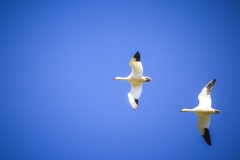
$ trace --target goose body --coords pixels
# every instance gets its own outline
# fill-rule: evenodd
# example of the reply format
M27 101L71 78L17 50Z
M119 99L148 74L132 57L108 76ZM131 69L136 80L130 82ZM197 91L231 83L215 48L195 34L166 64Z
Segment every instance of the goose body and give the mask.
M198 121L197 125L201 135L202 135L204 139L208 145L211 145L211 140L209 131L210 121L210 117L212 114L216 114L220 113L220 111L216 109L213 109L211 106L212 103L210 94L211 94L213 88L216 81L216 79L213 79L204 87L198 97L199 101L199 105L196 107L192 109L182 109L181 112L194 112L198 117Z
M140 54L138 51L131 59L129 65L131 66L132 70L131 74L129 76L125 77L117 77L113 80L123 80L128 81L131 85L131 89L129 93L128 94L129 102L135 111L136 109L137 111L139 98L140 97L142 90L142 83L145 82L150 82L152 78L143 76L143 69L142 64L140 60Z

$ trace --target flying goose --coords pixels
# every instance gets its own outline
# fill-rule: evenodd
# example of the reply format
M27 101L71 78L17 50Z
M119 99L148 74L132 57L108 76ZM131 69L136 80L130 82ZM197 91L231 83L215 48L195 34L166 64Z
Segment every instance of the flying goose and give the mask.
M142 90L142 83L144 82L148 82L152 80L150 79L152 78L143 76L143 69L142 64L140 60L140 54L138 51L131 59L129 65L131 66L132 70L131 74L129 76L125 77L117 77L113 80L124 80L128 81L131 85L131 89L129 93L128 94L129 101L134 110L136 111L138 107L139 98L141 94Z
M214 109L211 106L212 103L210 95L216 81L216 79L213 79L203 88L201 92L198 96L199 101L199 105L196 107L192 109L183 109L179 112L194 112L198 117L198 124L197 122L198 130L199 128L201 134L208 145L211 145L211 140L209 130L210 122L210 118L211 114L216 114L220 113L220 110Z

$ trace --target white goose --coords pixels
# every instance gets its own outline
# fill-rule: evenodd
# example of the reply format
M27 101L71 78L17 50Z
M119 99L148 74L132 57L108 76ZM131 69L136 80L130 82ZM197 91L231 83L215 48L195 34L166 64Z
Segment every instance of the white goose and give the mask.
M137 110L138 106L139 97L140 97L142 90L142 83L144 82L148 82L152 80L150 79L152 78L143 76L143 69L142 64L140 60L140 54L138 51L131 59L130 64L129 62L130 67L131 65L132 71L130 75L126 77L117 77L113 80L124 80L128 81L131 85L131 89L129 93L128 94L129 101L134 110Z
M196 107L192 109L184 109L180 111L183 112L193 112L198 115L198 121L197 125L199 129L201 134L208 145L211 145L211 140L209 132L210 120L211 113L212 114L216 114L220 113L220 110L214 109L211 106L212 103L210 95L213 88L216 80L214 79L213 79L205 86L201 92L198 97L199 101L199 105Z

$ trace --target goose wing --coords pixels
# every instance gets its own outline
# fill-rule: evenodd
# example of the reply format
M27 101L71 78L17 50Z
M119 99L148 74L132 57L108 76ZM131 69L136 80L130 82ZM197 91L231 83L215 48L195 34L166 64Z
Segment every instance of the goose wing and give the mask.
M143 74L143 69L142 64L140 60L140 54L138 51L131 59L130 64L129 62L130 67L131 65L132 71L131 75L142 76Z
M198 121L197 125L200 132L204 139L208 145L211 145L211 140L209 130L210 120L210 116L208 115L198 115Z
M206 108L211 108L211 103L212 103L210 95L213 89L214 85L216 81L216 79L211 80L204 88L203 88L201 92L198 96L199 102L199 107Z
M131 89L129 93L128 94L129 102L135 111L136 109L137 111L138 105L138 100L141 94L142 90L142 83L140 84L131 84Z

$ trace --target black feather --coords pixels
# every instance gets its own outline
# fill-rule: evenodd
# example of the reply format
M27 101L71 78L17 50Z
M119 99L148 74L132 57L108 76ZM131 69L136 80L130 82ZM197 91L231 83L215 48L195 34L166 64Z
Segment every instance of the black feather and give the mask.
M134 99L137 105L138 105L138 99Z
M135 58L137 62L140 61L140 53L138 52L132 57Z
M209 130L210 129L204 128L204 135L202 135L207 144L211 146L211 140Z

